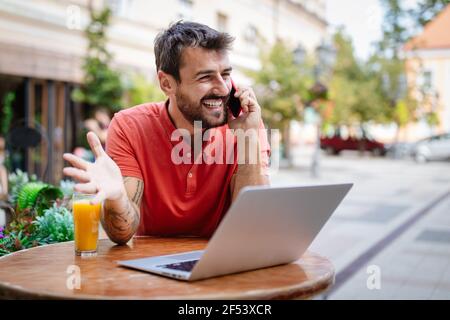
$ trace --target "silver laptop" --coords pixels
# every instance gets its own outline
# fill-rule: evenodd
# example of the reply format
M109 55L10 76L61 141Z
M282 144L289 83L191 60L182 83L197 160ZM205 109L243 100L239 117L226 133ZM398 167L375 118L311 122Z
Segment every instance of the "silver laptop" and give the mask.
M122 261L118 261L119 265L177 279L191 281L289 263L298 260L308 248L316 236L351 188L353 184L336 184L332 185L301 186L295 187L246 187L240 192L207 245L205 250Z

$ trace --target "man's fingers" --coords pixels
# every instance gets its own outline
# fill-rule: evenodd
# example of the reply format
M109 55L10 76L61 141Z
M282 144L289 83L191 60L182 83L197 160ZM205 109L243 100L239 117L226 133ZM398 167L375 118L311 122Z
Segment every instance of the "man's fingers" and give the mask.
M95 158L97 158L104 154L105 152L97 135L91 131L87 133L87 139L92 151L94 154Z
M71 163L71 165L75 167L83 170L87 170L88 166L89 166L89 162L86 161L70 153L66 153L63 155L63 159Z
M242 92L241 97L242 99L247 98L249 97L250 93L248 90L244 90L246 91Z
M90 203L94 205L100 203L105 200L106 196L104 192L103 191L99 191L96 195L90 202Z
M243 98L241 101L241 106L243 110L244 113L248 113L249 111L249 99L247 98Z
M86 183L80 184L81 183L74 185L74 190L77 192L87 194L95 194L97 191L97 187L92 183Z
M238 98L242 96L245 92L247 92L246 88L242 87L241 88L237 88L237 90L235 94L235 97Z
M235 92L235 97L239 98L240 97L249 96L255 98L256 96L252 88L250 87L243 87L239 89L238 89L236 93Z
M250 96L252 99L256 99L256 95L254 91L250 86L248 89L248 90L250 94Z
M249 112L253 112L257 111L259 107L256 101L256 100L251 97L249 97L248 100L248 104L247 104Z
M65 167L63 170L64 175L69 176L81 182L89 182L90 180L90 178L86 171L71 167Z

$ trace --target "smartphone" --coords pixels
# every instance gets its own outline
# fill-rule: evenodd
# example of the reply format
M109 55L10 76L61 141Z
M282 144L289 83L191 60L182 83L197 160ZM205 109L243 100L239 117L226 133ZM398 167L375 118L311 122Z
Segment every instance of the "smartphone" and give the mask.
M241 106L239 98L237 98L234 96L236 92L236 88L234 82L231 80L232 87L230 93L230 97L228 102L228 106L231 112L234 117L238 117L241 111Z

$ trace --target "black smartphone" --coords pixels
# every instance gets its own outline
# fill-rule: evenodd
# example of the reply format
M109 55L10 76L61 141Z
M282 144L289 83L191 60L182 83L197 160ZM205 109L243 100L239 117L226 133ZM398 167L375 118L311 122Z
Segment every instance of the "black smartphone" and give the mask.
M232 87L230 93L229 101L228 102L228 106L231 112L234 117L238 117L241 111L241 106L239 98L237 98L234 96L236 92L236 88L233 81L231 81Z

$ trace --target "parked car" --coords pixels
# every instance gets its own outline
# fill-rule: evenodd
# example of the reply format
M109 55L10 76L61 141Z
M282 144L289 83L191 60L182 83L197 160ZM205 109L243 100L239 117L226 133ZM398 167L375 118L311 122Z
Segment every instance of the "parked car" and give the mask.
M350 136L346 138L344 138L337 134L330 137L322 137L320 141L321 149L325 150L329 154L338 155L341 151L346 150L367 151L371 152L376 156L382 156L386 154L386 148L384 144L375 140L376 139L371 138L366 135L362 135L361 137Z
M422 163L432 160L445 160L450 159L450 133L444 133L446 134L435 135L419 141L415 143L412 149L411 154L412 156L417 162Z
M415 144L410 142L396 142L398 143L386 144L385 143L386 152L386 156L393 159L406 159L410 157L412 153L413 148Z

